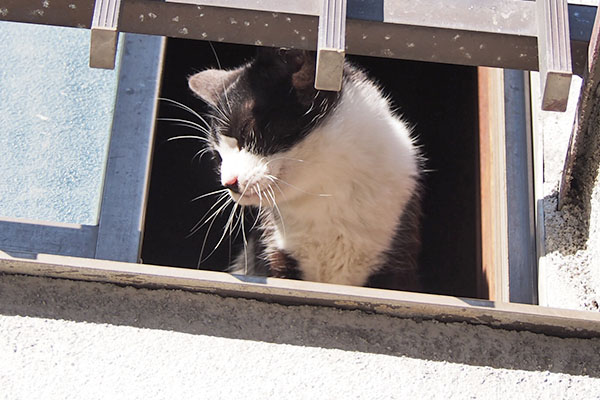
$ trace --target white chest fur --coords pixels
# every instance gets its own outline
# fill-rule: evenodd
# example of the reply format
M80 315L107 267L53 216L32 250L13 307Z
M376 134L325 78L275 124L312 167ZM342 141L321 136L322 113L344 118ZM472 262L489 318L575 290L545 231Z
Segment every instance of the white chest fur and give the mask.
M277 171L286 183L278 185L283 189L278 199L278 209L273 211L281 216L273 239L277 247L285 251L297 260L304 280L355 285L363 285L369 276L380 267L383 254L389 247L403 211L416 188L418 172L418 156L411 139L409 130L390 110L388 103L370 82L348 84L337 107L324 123L301 142L282 155L273 156L272 160L278 159Z

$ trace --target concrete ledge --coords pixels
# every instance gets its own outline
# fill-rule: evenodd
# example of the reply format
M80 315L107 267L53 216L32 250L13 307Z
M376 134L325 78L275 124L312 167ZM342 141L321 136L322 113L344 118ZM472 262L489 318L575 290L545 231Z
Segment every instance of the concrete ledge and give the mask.
M498 328L539 333L562 337L576 337L583 338L600 337L600 315L591 312L566 310L510 303L503 303L443 296L337 285L280 279L239 276L216 272L77 258L39 254L30 259L16 257L0 252L0 272L88 281L106 282L143 288L165 288L217 294L228 297L239 297L286 304L316 305L351 310L358 310L397 317L446 322L461 322Z

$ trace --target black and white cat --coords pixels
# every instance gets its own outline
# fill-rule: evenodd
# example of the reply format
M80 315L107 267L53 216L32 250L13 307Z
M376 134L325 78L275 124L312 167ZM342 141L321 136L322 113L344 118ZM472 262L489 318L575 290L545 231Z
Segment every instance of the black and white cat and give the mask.
M420 246L419 228L420 210L419 185L421 162L408 126L394 114L387 99L378 88L361 70L347 63L344 69L343 87L340 92L319 91L314 88L315 56L313 52L262 48L252 62L233 70L206 70L189 77L189 85L195 94L210 105L210 122L209 147L219 162L220 180L230 196L239 205L260 208L256 233L237 262L237 269L254 274L340 284L410 290L419 290L417 259Z

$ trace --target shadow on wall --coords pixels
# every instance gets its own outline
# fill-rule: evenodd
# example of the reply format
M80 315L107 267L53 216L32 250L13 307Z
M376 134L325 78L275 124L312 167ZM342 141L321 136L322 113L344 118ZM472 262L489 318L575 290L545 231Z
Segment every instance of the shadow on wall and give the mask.
M557 251L562 255L574 255L580 250L586 250L589 234L591 207L584 207L581 199L571 201L558 210L557 206L558 200L558 193L555 191L543 199L545 230L545 250L546 254ZM591 197L586 201L591 202Z
M460 323L441 323L433 321L418 321L323 307L289 306L182 291L138 289L116 285L0 274L1 314L117 325L244 340L342 350L497 368L531 371L543 371L600 377L600 339L565 339L527 332L517 332Z
M567 148L568 152L560 185L560 209L559 211L555 193L543 201L549 206L545 209L553 217L557 217L567 228L578 225L577 237L572 246L569 242L564 246L558 246L553 250L557 250L564 254L573 254L578 250L586 248L590 232L590 227L594 204L598 203L600 160L600 61L595 53L595 60L590 60L590 71L585 74L576 112L575 126Z

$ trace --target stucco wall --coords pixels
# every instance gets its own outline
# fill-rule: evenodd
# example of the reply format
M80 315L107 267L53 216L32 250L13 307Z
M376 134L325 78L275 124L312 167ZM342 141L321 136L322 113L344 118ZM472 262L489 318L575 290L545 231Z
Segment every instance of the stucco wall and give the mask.
M223 399L342 399L353 398L376 399L410 398L443 399L596 399L600 398L600 339L563 339L525 332L515 332L465 324L451 324L401 319L352 311L303 306L286 306L179 291L137 289L112 285L0 274L0 398L9 399L96 399L212 398Z
M598 178L598 160L600 160L600 149L590 149L591 156L586 156L584 161L580 162L577 178L589 188L590 196L572 196L562 208L558 210L558 194L571 134L575 119L576 110L582 82L580 77L573 77L567 113L536 112L537 134L543 139L543 201L545 221L545 256L541 258L539 279L541 288L540 303L547 306L574 309L600 310L600 182ZM535 75L532 83L534 107L538 104L534 101L539 94L537 88L538 82ZM600 125L596 125L595 135L600 134ZM589 146L596 146L590 142Z
M596 310L600 310L600 229L600 182L598 182L598 178L596 178L596 183L593 195L592 211L590 221L590 235L588 243L588 247L590 254L590 284L594 289L595 297L592 301L591 306L596 308ZM600 134L600 126L597 133Z

